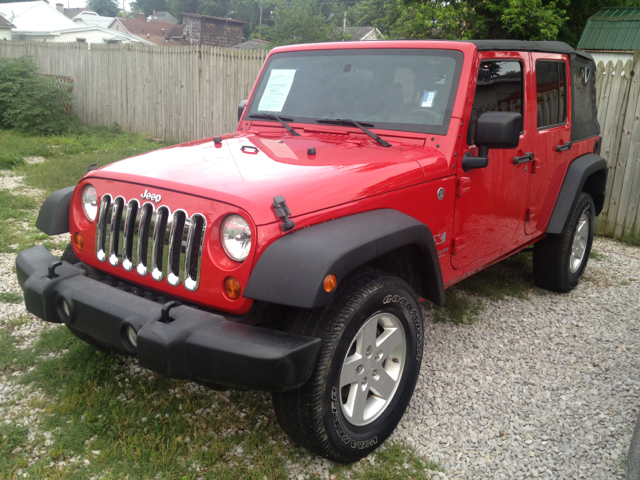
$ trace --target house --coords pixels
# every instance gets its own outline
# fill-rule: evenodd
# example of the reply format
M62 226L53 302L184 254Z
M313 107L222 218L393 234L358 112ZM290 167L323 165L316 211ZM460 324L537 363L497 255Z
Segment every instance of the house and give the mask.
M640 7L608 7L602 9L594 15L589 18L578 44L578 49L587 51L593 56L597 65L601 60L605 64L609 61L616 63L621 59L623 63L633 58L633 51L640 48Z
M12 40L30 40L56 42L109 43L141 43L152 45L154 44L132 35L99 26L77 23L67 17L56 8L43 1L34 1L30 2L0 3L0 14L13 24L12 33Z
M243 28L246 22L236 20L228 18L224 18L187 13L183 13L183 30L185 41L191 45L209 45L229 48L241 43L244 39Z
M15 26L5 18L0 14L0 40L12 40L12 28L15 28Z
M270 42L256 39L252 39L234 46L230 48L243 50L258 49L264 49L269 48Z
M101 16L94 12L85 11L72 18L72 21L78 25L83 26L96 26L108 29L112 27L112 26L116 21L116 17L105 17Z
M170 13L165 11L155 12L154 10L153 14L148 17L151 21L158 21L175 24L178 24L178 20Z
M85 12L97 13L87 8L64 8L64 5L61 3L57 3L56 8L59 12L64 14L67 18L72 19L78 15Z
M158 46L168 46L185 45L186 43L183 38L183 24L176 25L171 23L153 20L145 18L145 14L141 13L135 18L117 18L115 23L109 28L116 29L122 28L125 31L139 38L152 43Z
M384 38L380 31L375 27L347 27L343 27L343 32L347 35L351 35L351 40L358 41L365 41L376 40Z

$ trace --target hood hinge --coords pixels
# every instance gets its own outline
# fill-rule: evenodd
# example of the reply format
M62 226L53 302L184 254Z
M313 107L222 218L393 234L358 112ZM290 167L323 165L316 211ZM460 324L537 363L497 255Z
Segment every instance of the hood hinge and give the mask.
M288 215L291 215L291 212L286 203L286 201L283 196L279 195L280 196L273 197L274 202L272 206L277 217L283 220L281 226L283 233L293 229L296 223L289 219Z

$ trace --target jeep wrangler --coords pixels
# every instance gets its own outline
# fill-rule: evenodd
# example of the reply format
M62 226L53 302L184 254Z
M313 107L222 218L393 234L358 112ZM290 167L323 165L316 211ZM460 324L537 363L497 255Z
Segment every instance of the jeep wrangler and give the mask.
M141 366L169 377L192 380L216 388L260 389L273 392L273 406L283 430L298 443L321 456L344 463L364 457L385 441L399 422L413 394L423 358L424 330L420 301L444 305L446 288L482 269L533 245L534 280L541 287L564 293L576 287L588 262L596 220L605 199L607 164L599 155L601 140L595 105L595 69L592 57L561 42L486 41L381 41L314 44L281 47L271 50L248 100L240 104L237 132L165 148L88 171L79 184L53 193L43 204L35 225L50 236L70 231L72 242L60 260L41 246L20 252L15 264L28 311L45 321L65 324L72 333L99 349L114 349L136 356Z

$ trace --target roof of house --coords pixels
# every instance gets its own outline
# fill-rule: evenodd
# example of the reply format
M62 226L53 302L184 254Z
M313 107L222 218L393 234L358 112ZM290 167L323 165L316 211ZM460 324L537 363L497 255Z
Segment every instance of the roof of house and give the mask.
M127 31L134 35L160 46L173 45L179 45L183 44L177 37L183 37L183 24L176 25L171 23L156 21L152 21L148 22L144 19L134 18L118 18L117 20L124 26ZM170 40L167 42L167 36Z
M78 15L85 12L97 13L87 8L83 8L79 7L81 8L64 8L64 12L63 14L68 18L72 19Z
M5 18L1 15L0 16L0 27L6 27L15 28L15 26Z
M165 11L161 11L150 15L150 18L154 21L161 21L174 24L178 24L178 20L170 13Z
M47 32L68 29L74 29L78 27L72 20L66 17L54 7L42 1L28 2L0 3L0 14L13 24L17 31L40 32Z
M378 30L374 27L368 27L346 27L343 32L352 36L352 40L362 40L366 36L374 30ZM376 32L379 33L381 32Z
M588 50L629 51L640 48L640 7L608 7L601 10L589 18L578 44L579 49Z
M73 18L73 21L78 24L82 24L92 26L96 26L104 28L110 28L117 18L113 17L106 17L100 16L92 12L83 12Z
M191 13L181 12L183 13L181 13L183 17L201 18L209 20L213 20L222 21L227 23L246 24L247 22L236 20L230 18L226 18L210 16L202 15Z
M264 49L269 47L270 42L256 39L252 39L245 42L238 44L230 48L245 50L256 49Z

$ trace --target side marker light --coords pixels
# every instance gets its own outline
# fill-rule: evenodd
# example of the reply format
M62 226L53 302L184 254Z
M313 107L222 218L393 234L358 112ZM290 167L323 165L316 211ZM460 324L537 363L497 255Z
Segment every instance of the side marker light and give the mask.
M323 287L326 292L331 292L336 288L337 284L337 279L335 275L331 274L328 274L324 279L323 283Z
M81 234L79 233L75 233L73 238L75 247L76 247L78 251L82 251L83 249L83 238Z
M234 300L239 298L241 294L241 286L238 280L233 277L227 277L224 281L224 287L226 295L231 299Z

